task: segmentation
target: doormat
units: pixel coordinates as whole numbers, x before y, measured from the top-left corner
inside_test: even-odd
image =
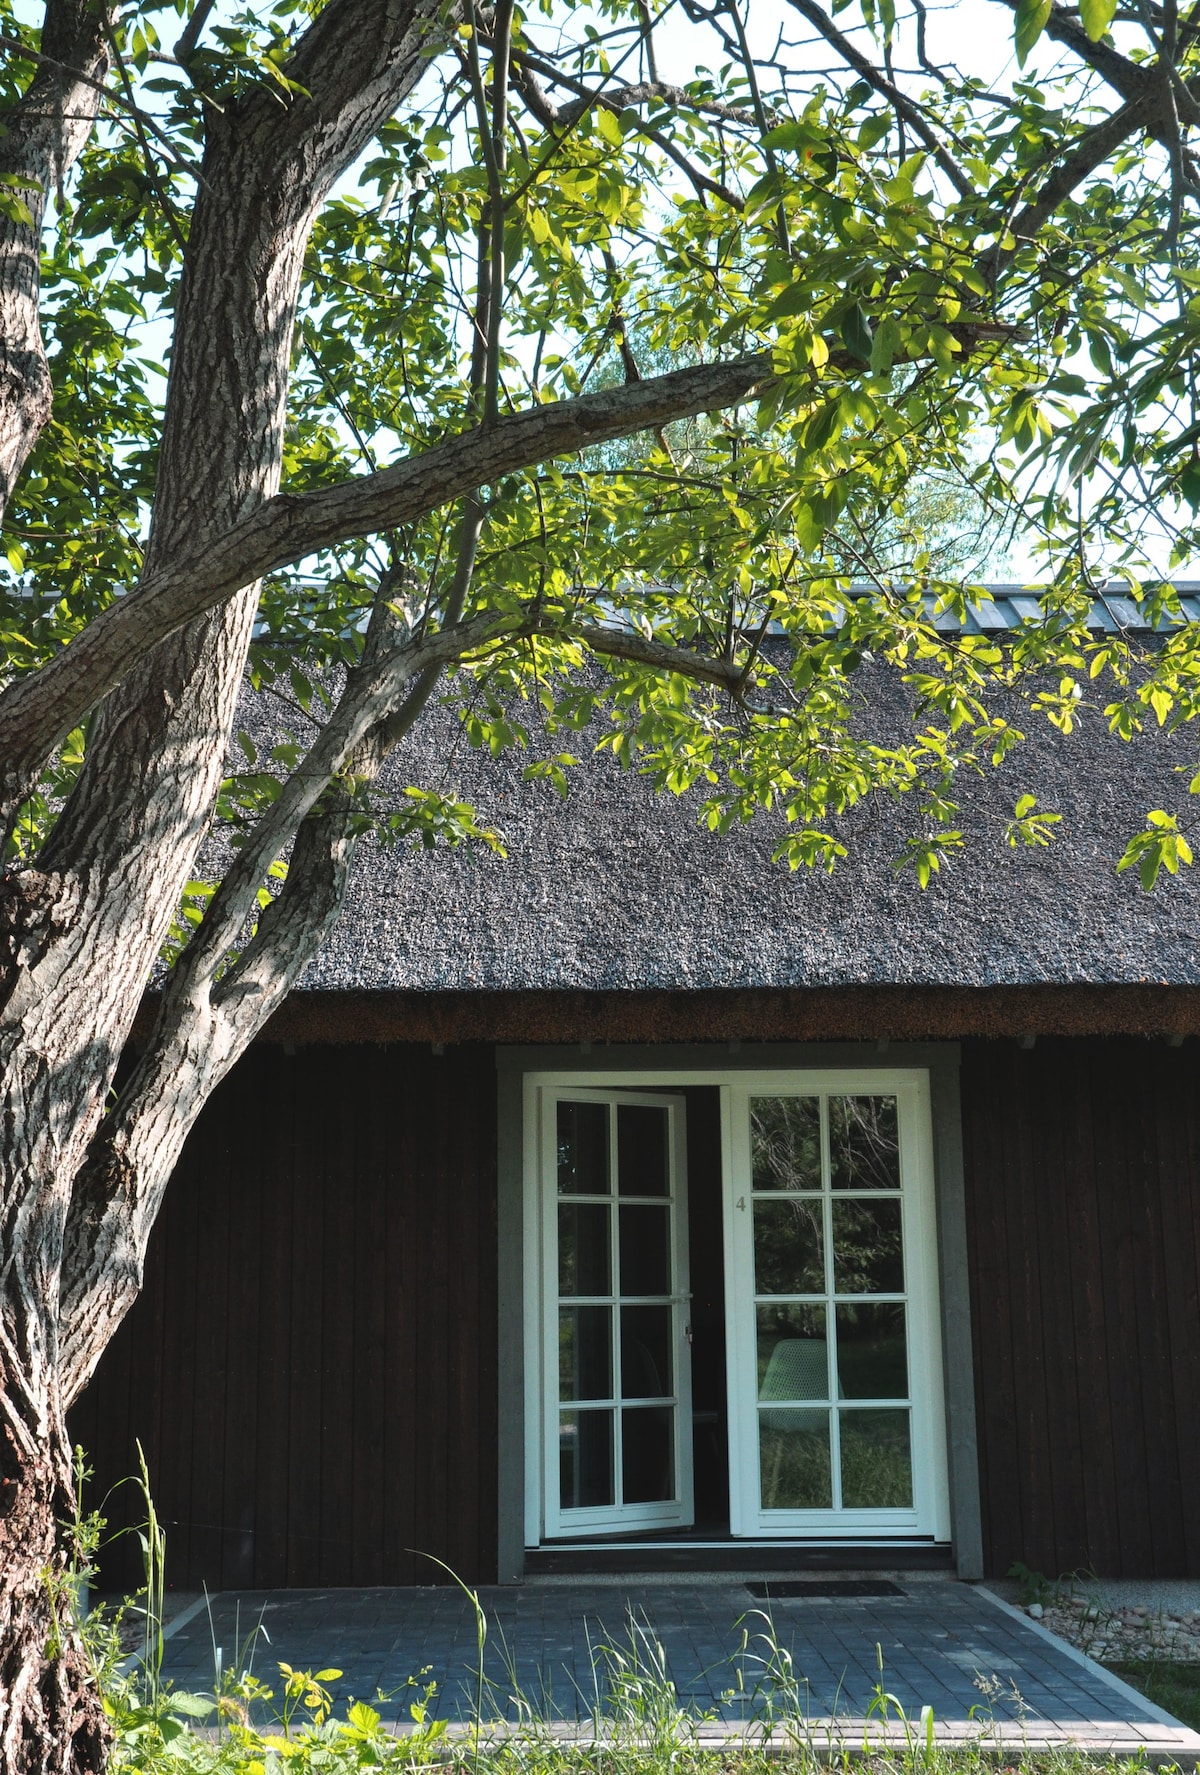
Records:
[[[845,1598],[879,1598],[895,1596],[904,1597],[907,1593],[891,1581],[866,1579],[826,1580],[815,1580],[749,1582],[745,1586],[749,1593],[757,1599],[767,1600],[808,1598],[813,1600]]]

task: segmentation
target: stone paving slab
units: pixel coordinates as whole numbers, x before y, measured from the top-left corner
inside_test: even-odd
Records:
[[[930,1706],[939,1738],[953,1741],[998,1731],[1004,1740],[1152,1749],[1196,1766],[1200,1739],[1115,1677],[983,1589],[951,1581],[916,1581],[898,1597],[756,1600],[739,1581],[632,1580],[620,1585],[528,1585],[479,1590],[486,1621],[484,1716],[516,1721],[522,1696],[568,1731],[585,1726],[622,1688],[657,1670],[717,1737],[786,1712],[842,1739],[881,1734],[881,1689],[914,1722]],[[227,1670],[261,1622],[252,1664],[269,1681],[279,1660],[301,1669],[339,1668],[335,1697],[371,1699],[389,1721],[405,1722],[416,1683],[437,1680],[437,1714],[458,1722],[470,1717],[477,1670],[475,1611],[462,1590],[438,1588],[229,1592],[181,1616],[168,1629],[165,1675],[181,1689],[212,1689],[214,1638]]]

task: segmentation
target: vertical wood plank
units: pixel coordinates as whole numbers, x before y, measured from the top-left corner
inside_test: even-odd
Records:
[[[274,1587],[287,1583],[290,1516],[288,1487],[292,1397],[289,1376],[292,1358],[293,1254],[295,1211],[292,1140],[286,1132],[295,1126],[297,1088],[294,1067],[279,1049],[266,1047],[260,1056],[257,1080],[266,1112],[258,1178],[260,1239],[255,1283],[260,1299],[254,1355],[257,1377],[256,1457],[253,1480],[254,1564],[253,1586]]]
[[[353,1372],[351,1583],[372,1586],[386,1581],[384,1427],[393,1409],[386,1364],[386,1333],[388,1300],[387,1201],[389,1188],[387,1130],[393,1092],[394,1050],[380,1047],[364,1057],[366,1101],[379,1105],[378,1113],[361,1116],[356,1129],[356,1213],[354,1227]]]

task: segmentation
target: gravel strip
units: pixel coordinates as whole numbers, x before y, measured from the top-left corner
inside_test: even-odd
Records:
[[[1048,1602],[1028,1604],[1025,1613],[1090,1657],[1110,1662],[1143,1661],[1200,1663],[1200,1609],[1171,1609],[1151,1594],[1150,1601],[1123,1603],[1118,1598],[1099,1593],[1058,1596]]]

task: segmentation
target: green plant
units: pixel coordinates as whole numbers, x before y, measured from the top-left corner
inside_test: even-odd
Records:
[[[1021,1561],[1016,1561],[1008,1569],[1007,1576],[1017,1581],[1021,1588],[1021,1606],[1028,1607],[1035,1604],[1045,1606],[1053,1602],[1058,1594],[1058,1585],[1039,1571],[1033,1570]]]
[[[791,1742],[803,1737],[801,1726],[811,1710],[808,1680],[797,1673],[790,1649],[780,1641],[770,1610],[753,1610],[738,1622],[743,1638],[734,1662],[738,1685],[726,1694],[726,1702],[738,1701],[743,1707],[758,1735],[765,1739],[781,1729]]]

